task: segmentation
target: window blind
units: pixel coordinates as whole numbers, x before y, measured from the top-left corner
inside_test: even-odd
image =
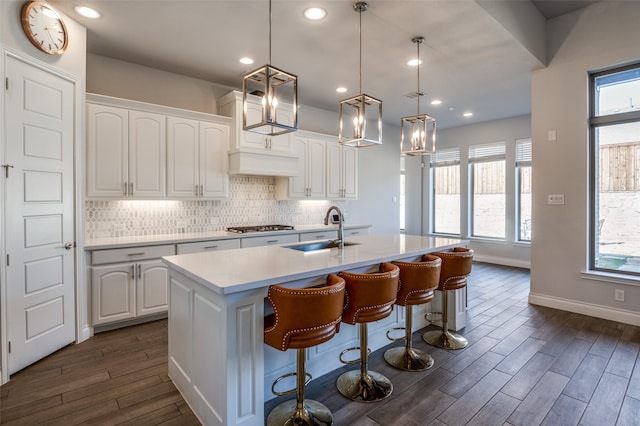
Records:
[[[431,167],[442,167],[456,165],[460,164],[460,148],[450,148],[446,149],[437,150],[436,153],[431,155]]]
[[[515,154],[516,167],[531,166],[532,164],[532,139],[522,139],[516,141],[516,156]]]
[[[505,143],[503,142],[496,142],[487,144],[471,145],[469,148],[469,163],[485,162],[503,160],[505,159],[506,152]]]

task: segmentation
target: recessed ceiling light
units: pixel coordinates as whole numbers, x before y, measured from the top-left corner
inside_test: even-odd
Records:
[[[469,117],[473,116],[473,113],[471,112],[466,112],[462,115],[465,117]]]
[[[84,6],[77,6],[74,8],[77,13],[83,16],[88,18],[95,19],[99,18],[101,15],[99,12],[91,8]]]
[[[409,66],[417,66],[421,64],[422,64],[422,60],[414,59],[412,59],[407,62],[408,67]]]
[[[242,64],[249,65],[254,63],[254,60],[248,57],[242,57],[244,58],[240,58],[240,60],[239,60]]]
[[[442,101],[438,99],[435,99],[431,101],[431,105],[438,105],[442,104]]]
[[[336,87],[336,92],[341,93],[343,93],[347,91],[347,88],[345,87],[338,87],[337,89]]]
[[[305,17],[310,20],[320,20],[326,17],[327,13],[326,10],[318,7],[313,7],[305,9],[304,14]]]

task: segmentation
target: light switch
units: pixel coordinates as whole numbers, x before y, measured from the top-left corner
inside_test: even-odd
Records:
[[[547,195],[547,204],[550,205],[564,205],[564,194],[551,194]]]

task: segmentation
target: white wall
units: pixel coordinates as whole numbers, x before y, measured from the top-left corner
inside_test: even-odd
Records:
[[[547,68],[534,72],[532,78],[533,195],[533,215],[534,229],[531,258],[531,302],[544,305],[640,325],[640,281],[636,281],[636,286],[624,285],[625,281],[607,282],[585,279],[581,274],[587,268],[588,190],[588,72],[639,60],[640,52],[637,42],[640,38],[640,2],[607,1],[597,3],[577,12],[557,18],[548,23],[549,56],[550,62]],[[565,194],[565,205],[546,205],[546,194]],[[626,291],[625,302],[614,302],[614,291],[617,287]],[[546,137],[551,129],[557,131],[557,141],[549,142]]]
[[[471,243],[475,260],[520,267],[529,267],[530,253],[530,244],[516,242],[517,238],[515,222],[516,215],[515,206],[515,173],[510,173],[515,163],[515,140],[531,137],[531,127],[530,116],[526,115],[441,130],[437,134],[437,149],[459,147],[461,157],[461,233],[464,238],[469,238],[468,219],[468,201],[469,187],[467,154],[469,145],[504,141],[506,145],[507,174],[506,179],[506,220],[508,225],[506,229],[506,237],[504,241],[492,241],[474,238]],[[419,233],[421,222],[418,216],[420,204],[420,158],[407,158],[407,211],[412,213],[407,222],[407,232]],[[425,164],[423,176],[422,200],[424,204],[422,222],[423,234],[429,233],[429,213],[431,208],[429,200],[430,177],[428,171],[428,164]]]
[[[231,90],[240,90],[240,87],[234,88],[219,85],[209,82],[96,55],[89,54],[87,60],[87,92],[100,94],[210,113],[218,113],[217,99]],[[346,220],[351,223],[372,224],[371,233],[399,232],[399,205],[397,201],[399,196],[399,128],[392,126],[383,126],[383,146],[361,148],[359,152],[358,200],[346,202],[344,206]],[[300,110],[299,128],[329,134],[337,134],[337,104],[334,112],[303,105]],[[237,85],[242,86],[240,77]]]

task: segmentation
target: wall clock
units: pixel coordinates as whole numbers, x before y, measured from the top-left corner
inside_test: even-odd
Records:
[[[38,1],[31,1],[24,5],[21,12],[21,19],[22,27],[27,37],[33,45],[46,54],[57,55],[61,55],[66,50],[68,43],[68,35],[66,27],[60,16],[51,6],[46,3]]]

